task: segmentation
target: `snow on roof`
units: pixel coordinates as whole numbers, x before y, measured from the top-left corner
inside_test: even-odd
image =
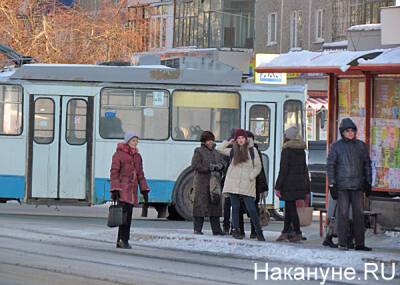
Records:
[[[258,69],[275,67],[291,69],[290,68],[297,69],[305,67],[311,67],[320,68],[322,67],[339,69],[344,72],[350,68],[349,64],[358,58],[365,56],[371,53],[377,52],[377,49],[372,51],[335,51],[313,52],[309,51],[291,52],[281,55],[268,62],[262,62],[255,68]]]
[[[368,31],[377,30],[381,30],[381,24],[379,23],[377,24],[367,24],[351,26],[352,27],[348,28],[348,31]]]
[[[358,59],[359,64],[366,65],[373,65],[392,64],[400,64],[400,47],[398,48],[393,48],[384,50],[384,52],[375,58],[367,61],[363,59]]]
[[[0,71],[0,81],[6,81],[9,77],[15,73],[15,70],[8,70],[6,71]]]
[[[325,43],[321,46],[324,48],[328,48],[343,47],[347,47],[348,45],[348,40],[342,40],[344,41],[340,41]]]

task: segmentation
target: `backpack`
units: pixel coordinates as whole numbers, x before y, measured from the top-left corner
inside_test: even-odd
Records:
[[[256,193],[259,194],[264,192],[268,192],[268,185],[264,169],[263,163],[261,162],[262,169],[261,170],[261,171],[256,178]],[[249,149],[250,155],[252,162],[254,168],[254,157],[255,159],[254,148],[256,147],[251,147]],[[234,156],[233,149],[230,152],[230,159],[229,163],[230,165],[232,161]],[[260,151],[256,148],[257,151],[261,160],[262,160],[262,155]]]

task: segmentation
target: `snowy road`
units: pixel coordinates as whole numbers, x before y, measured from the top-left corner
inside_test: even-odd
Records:
[[[114,247],[112,242],[103,242],[86,239],[71,238],[67,236],[51,234],[54,228],[68,228],[72,230],[78,228],[95,228],[104,226],[93,219],[87,219],[67,218],[63,220],[59,218],[0,215],[0,223],[2,227],[0,234],[0,285],[73,284],[94,284],[98,285],[109,284],[250,284],[265,284],[266,280],[254,282],[254,263],[250,260],[206,255],[173,250],[165,250],[154,248],[134,245],[132,250],[121,250]],[[274,266],[283,266],[275,263]]]
[[[114,244],[115,230],[105,228],[104,219],[92,218],[10,215],[0,214],[1,231],[0,236],[0,285],[26,285],[47,284],[51,285],[78,284],[88,285],[95,284],[203,284],[320,284],[320,281],[295,281],[297,282],[263,280],[264,275],[260,273],[258,281],[254,281],[254,261],[249,258],[243,258],[191,251],[157,247],[149,240],[139,238],[132,241],[133,248],[129,250],[116,249]],[[147,232],[165,232],[175,228],[176,233],[183,233],[183,238],[180,242],[184,243],[190,238],[191,224],[186,222],[179,222],[152,220],[135,220],[133,235],[137,236]],[[298,265],[273,261],[266,259],[270,268],[283,268]],[[209,243],[221,243],[221,238],[217,239],[211,236],[205,236]],[[234,246],[231,238],[226,237],[227,246]],[[381,282],[381,284],[398,284],[396,279],[392,282]],[[373,282],[356,282],[360,284],[377,284]],[[346,284],[357,284],[354,282],[342,282]],[[296,249],[293,249],[293,255],[296,255]],[[159,239],[158,245],[164,241]]]

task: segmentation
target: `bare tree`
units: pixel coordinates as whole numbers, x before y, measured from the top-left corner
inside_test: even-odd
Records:
[[[104,0],[100,8],[93,11],[87,11],[78,6],[68,7],[58,4],[54,1],[34,0],[0,0],[0,43],[8,45],[20,53],[34,57],[41,62],[52,63],[93,63],[101,61],[122,60],[129,60],[134,52],[144,51],[143,36],[146,26],[144,20],[128,18],[125,0],[121,1],[117,4],[111,0]],[[134,27],[128,24],[135,21]]]

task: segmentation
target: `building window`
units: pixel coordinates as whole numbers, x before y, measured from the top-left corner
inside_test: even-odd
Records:
[[[318,9],[316,13],[316,40],[317,42],[321,42],[324,40],[323,33],[323,9]]]
[[[18,86],[6,85],[0,85],[0,135],[20,135],[22,132],[22,88]]]
[[[290,22],[290,47],[293,48],[297,48],[302,47],[302,27],[303,23],[302,18],[302,12],[303,11],[300,10],[296,11],[292,11]]]
[[[101,137],[109,139],[118,139],[123,138],[125,131],[132,131],[138,134],[140,138],[144,139],[159,140],[163,140],[167,139],[169,134],[168,130],[169,126],[169,95],[168,91],[164,90],[136,89],[127,89],[107,88],[102,90],[101,95],[101,115],[99,128]]]
[[[173,119],[172,125],[173,129],[172,133],[175,140],[179,140],[198,141],[203,130],[211,130],[214,134],[217,141],[227,139],[230,135],[232,129],[240,126],[240,101],[239,94],[235,93],[221,92],[195,91],[175,91],[173,94]]]
[[[272,13],[268,15],[268,28],[267,43],[268,45],[272,45],[277,43],[277,13]]]

